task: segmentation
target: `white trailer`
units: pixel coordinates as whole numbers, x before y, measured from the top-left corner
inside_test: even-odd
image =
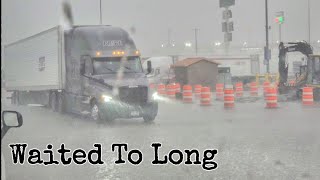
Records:
[[[4,83],[6,90],[35,91],[61,89],[63,89],[65,80],[64,71],[64,51],[63,30],[58,26],[57,26],[48,30],[27,38],[8,45],[4,46],[4,65],[5,83]]]
[[[75,113],[82,115],[91,115],[91,119],[98,121],[102,120],[111,121],[117,118],[133,118],[142,117],[147,121],[153,121],[157,115],[158,105],[152,95],[153,91],[149,90],[147,79],[143,70],[140,58],[140,53],[136,47],[134,42],[127,32],[120,28],[111,26],[101,25],[93,25],[89,26],[74,26],[70,29],[64,30],[59,26],[55,27],[14,43],[4,46],[4,70],[6,90],[12,91],[12,95],[11,99],[13,104],[39,104],[50,107],[55,111]],[[147,69],[147,73],[150,73],[152,68],[150,63]],[[118,72],[122,73],[120,80]]]

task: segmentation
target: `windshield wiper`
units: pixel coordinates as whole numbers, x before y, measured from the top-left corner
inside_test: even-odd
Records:
[[[108,70],[112,72],[114,72],[114,70],[110,68],[106,67],[103,67],[103,68]]]
[[[135,73],[137,72],[133,70],[132,69],[132,68],[125,66],[123,67],[125,68]]]

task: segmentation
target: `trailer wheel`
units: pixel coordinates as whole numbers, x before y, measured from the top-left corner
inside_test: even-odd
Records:
[[[50,95],[50,105],[51,109],[55,112],[57,112],[57,97],[56,92],[52,92]]]
[[[63,93],[64,92],[62,92],[58,94],[57,103],[57,109],[59,113],[64,113],[65,111],[65,97]]]

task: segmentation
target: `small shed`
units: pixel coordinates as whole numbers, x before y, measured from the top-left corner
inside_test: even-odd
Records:
[[[171,66],[175,69],[174,70],[176,81],[182,85],[193,85],[200,84],[204,86],[209,86],[213,91],[216,83],[217,83],[218,71],[218,67],[219,63],[213,60],[212,60],[205,58],[188,58],[179,61]]]

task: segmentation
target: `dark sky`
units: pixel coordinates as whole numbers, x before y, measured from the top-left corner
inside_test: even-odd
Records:
[[[103,19],[103,23],[122,27],[128,30],[133,26],[137,29],[133,37],[142,51],[149,54],[155,49],[167,42],[167,34],[169,27],[172,31],[172,38],[178,44],[182,44],[186,41],[193,42],[194,36],[192,29],[196,27],[200,29],[199,36],[199,42],[200,46],[205,46],[216,41],[223,41],[223,34],[221,31],[221,17],[222,11],[219,7],[218,0],[102,0]],[[61,12],[60,0],[1,0],[2,4],[2,43],[6,44],[34,34],[59,24]],[[246,41],[249,45],[262,44],[265,40],[264,24],[265,22],[264,0],[236,0],[236,5],[231,8],[233,12],[233,18],[235,30],[233,38],[234,44],[240,44]],[[283,26],[283,39],[286,41],[307,40],[308,36],[307,25],[307,0],[269,0],[269,5],[270,9],[269,13],[272,29],[270,33],[270,40],[275,42],[278,38],[278,27],[274,21],[274,16],[277,11],[284,11],[286,20]],[[99,0],[70,0],[74,15],[75,24],[99,24]],[[320,0],[311,0],[311,38],[314,42],[320,39]]]

